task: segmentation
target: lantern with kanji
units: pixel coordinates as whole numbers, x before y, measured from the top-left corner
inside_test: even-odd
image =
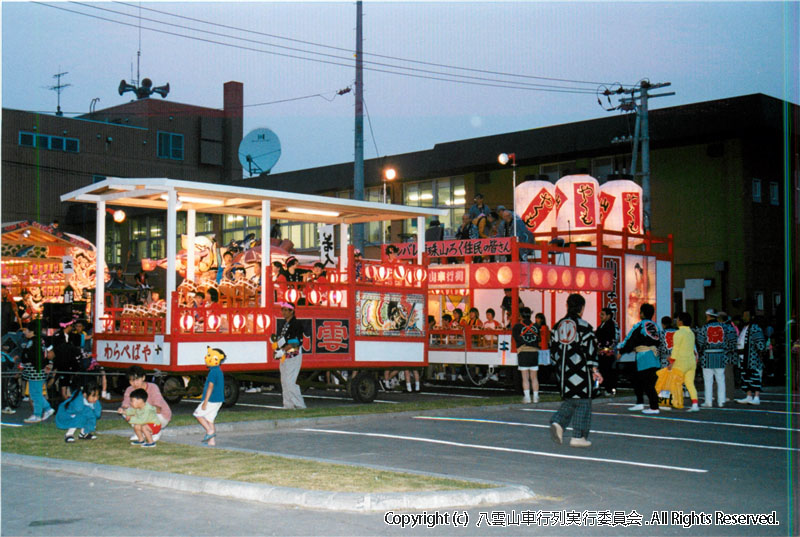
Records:
[[[600,188],[600,206],[601,220],[604,230],[621,232],[625,230],[628,234],[637,235],[643,234],[643,217],[642,190],[641,186],[631,180],[614,180],[604,183]],[[622,243],[622,237],[614,235],[604,235],[603,240],[605,245],[620,247]],[[642,243],[644,238],[633,238],[628,240],[628,247],[632,247]]]
[[[566,232],[569,242],[593,241],[596,237],[594,231],[598,224],[600,217],[599,201],[600,193],[599,183],[596,179],[586,174],[564,176],[556,182],[554,193],[556,206],[556,214],[557,227],[562,233]]]
[[[556,218],[555,185],[549,181],[535,180],[529,180],[516,185],[515,198],[516,208],[522,220],[530,232],[542,232],[549,231],[556,226]]]
[[[180,320],[180,328],[185,332],[191,332],[193,329],[195,320],[193,314],[188,312],[181,315]]]

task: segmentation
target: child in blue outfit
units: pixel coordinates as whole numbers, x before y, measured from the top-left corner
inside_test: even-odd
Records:
[[[224,376],[219,365],[226,357],[222,350],[207,347],[206,364],[209,369],[203,391],[203,398],[193,414],[206,432],[202,442],[214,447],[216,434],[214,422],[217,414],[224,401]]]
[[[94,432],[96,428],[96,421],[101,417],[102,407],[99,401],[100,389],[97,385],[90,384],[74,392],[72,396],[59,405],[55,420],[56,426],[60,429],[66,429],[65,442],[70,443],[75,442],[74,433],[79,427],[82,431],[78,437],[82,440],[93,440],[97,438]]]

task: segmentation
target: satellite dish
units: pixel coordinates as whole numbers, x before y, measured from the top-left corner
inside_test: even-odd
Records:
[[[242,139],[238,149],[239,159],[242,166],[252,176],[258,174],[268,174],[276,163],[281,155],[281,149],[280,142],[276,134],[268,128],[259,128],[251,131]]]

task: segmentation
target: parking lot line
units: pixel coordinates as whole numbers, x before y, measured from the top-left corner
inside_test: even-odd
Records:
[[[667,417],[662,414],[650,416],[633,413],[608,413],[592,411],[592,415],[610,416],[667,421],[676,421],[709,425],[718,425],[748,428],[766,429],[784,431],[800,432],[800,429],[763,425],[734,423],[728,422],[723,422],[700,420],[694,420],[683,418],[677,418]],[[553,413],[553,410],[524,408],[520,411],[537,412],[544,412]]]
[[[674,466],[603,458],[582,456],[520,449],[455,442],[421,437],[415,437],[378,433],[355,432],[338,430],[316,429],[298,429],[307,432],[381,438],[396,440],[402,440],[483,450],[532,455],[545,457],[587,461],[614,464],[697,473],[708,473],[705,469]]]
[[[650,439],[676,441],[711,444],[751,448],[790,451],[800,451],[800,448],[791,448],[779,446],[772,446],[721,441],[679,437],[640,434],[595,430],[593,429],[590,433],[595,434],[619,436]],[[415,416],[414,419],[438,421],[449,421],[483,423],[549,429],[549,425],[524,423],[525,422],[509,422],[497,420],[470,418],[444,417],[424,416]]]
[[[713,407],[713,411],[714,410],[730,411],[749,412],[769,413],[780,414],[795,414],[800,415],[800,412],[784,411],[771,410],[751,408],[721,407]],[[624,406],[628,407],[633,405],[626,403],[605,403],[609,406]],[[704,409],[703,411],[705,412],[712,409]]]

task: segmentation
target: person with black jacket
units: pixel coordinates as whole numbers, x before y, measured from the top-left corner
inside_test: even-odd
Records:
[[[601,386],[607,396],[614,396],[616,392],[617,377],[615,368],[616,362],[616,345],[619,338],[617,326],[614,320],[614,311],[610,308],[603,308],[600,313],[600,319],[601,323],[595,332],[598,348],[599,369],[604,380]]]

